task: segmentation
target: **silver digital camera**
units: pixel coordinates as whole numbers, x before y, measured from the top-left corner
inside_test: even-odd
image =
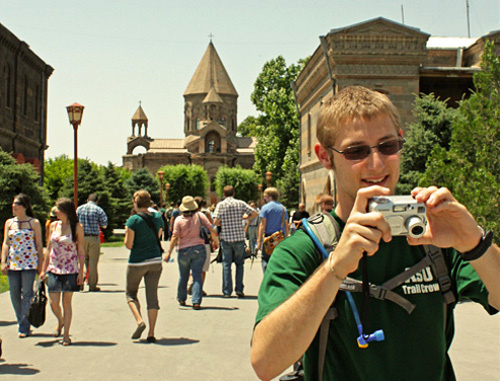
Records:
[[[368,203],[368,212],[380,212],[391,228],[391,234],[394,236],[408,235],[414,238],[419,238],[425,233],[427,221],[426,216],[426,207],[424,203],[419,203],[410,196],[378,196],[370,199]]]

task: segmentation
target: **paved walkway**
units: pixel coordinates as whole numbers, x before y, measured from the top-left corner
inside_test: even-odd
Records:
[[[251,334],[257,307],[256,297],[262,276],[260,262],[255,262],[252,268],[247,260],[245,267],[245,299],[222,299],[221,284],[221,265],[213,265],[207,276],[206,287],[209,297],[204,298],[201,311],[194,311],[190,306],[180,307],[175,300],[178,275],[177,262],[164,264],[159,293],[161,307],[156,330],[157,344],[147,344],[145,340],[135,341],[129,339],[135,328],[135,323],[126,303],[124,293],[125,275],[128,252],[125,248],[104,248],[100,264],[100,293],[78,293],[74,295],[73,311],[74,315],[71,332],[73,346],[63,348],[51,333],[57,322],[48,307],[46,325],[34,330],[33,335],[25,339],[18,339],[14,317],[8,293],[0,294],[0,333],[3,340],[4,355],[0,363],[0,379],[17,379],[23,376],[32,376],[38,380],[55,380],[67,378],[73,380],[157,380],[225,380],[252,381],[257,379],[251,367],[249,359]],[[499,317],[490,318],[475,305],[468,304],[457,307],[457,335],[451,351],[458,380],[500,380],[499,349],[500,336]],[[144,302],[144,294],[140,289],[140,300]]]

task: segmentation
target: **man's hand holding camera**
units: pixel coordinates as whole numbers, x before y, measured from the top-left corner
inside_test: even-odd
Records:
[[[390,242],[392,238],[390,226],[379,212],[367,212],[367,208],[368,202],[372,197],[390,194],[390,189],[378,186],[371,186],[373,187],[363,188],[358,191],[354,205],[336,249],[330,257],[330,266],[334,268],[339,277],[345,278],[350,273],[355,271],[358,267],[359,261],[365,252],[370,256],[375,254],[378,250],[381,238],[386,242]]]
[[[426,203],[427,211],[428,224],[426,232],[423,237],[416,239],[408,236],[408,241],[410,245],[416,245],[431,244],[443,248],[452,247],[461,252],[466,252],[474,248],[479,242],[482,236],[482,232],[475,220],[466,207],[458,202],[447,188],[438,188],[434,186],[426,188],[415,188],[412,192],[412,196],[419,202]]]

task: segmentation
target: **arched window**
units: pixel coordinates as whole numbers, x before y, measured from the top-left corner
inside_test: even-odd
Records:
[[[205,152],[208,153],[220,153],[221,151],[221,140],[220,136],[217,132],[213,131],[211,131],[206,135],[205,140]]]
[[[196,120],[196,129],[199,130],[200,130],[201,126],[201,121],[199,117],[197,117]]]

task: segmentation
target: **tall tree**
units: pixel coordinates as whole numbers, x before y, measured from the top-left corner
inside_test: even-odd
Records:
[[[199,165],[184,165],[182,164],[173,166],[171,165],[160,168],[164,173],[164,184],[168,183],[170,184],[169,197],[169,201],[175,201],[180,200],[187,195],[205,197],[209,182],[208,177],[203,167]]]
[[[159,204],[160,197],[159,182],[145,167],[134,172],[130,178],[125,182],[129,190],[129,195],[131,199],[135,191],[142,189],[147,190],[150,194],[153,202]]]
[[[281,55],[276,58],[266,62],[254,85],[254,91],[250,97],[259,112],[263,113],[258,117],[258,123],[254,123],[258,141],[255,152],[255,163],[254,168],[261,177],[268,171],[272,172],[283,195],[289,202],[292,197],[297,203],[298,199],[299,180],[297,168],[300,148],[299,143],[299,120],[293,92],[290,83],[295,80],[306,63],[307,59],[301,60],[287,67],[285,60]]]
[[[259,176],[252,170],[243,169],[239,166],[232,168],[225,166],[224,167],[220,167],[216,175],[215,182],[217,194],[221,197],[223,196],[223,188],[228,185],[232,185],[234,188],[236,197],[247,202],[251,200],[257,200],[258,196],[258,185],[260,182]]]
[[[469,98],[461,101],[458,110],[458,115],[453,124],[453,128],[449,151],[441,147],[436,147],[428,161],[428,167],[421,185],[433,184],[448,187],[459,201],[466,205],[481,225],[498,231],[500,224],[498,217],[500,201],[500,163],[498,159],[500,155],[500,62],[492,42],[487,41],[482,58],[481,67],[482,71],[474,75],[475,90]]]
[[[407,132],[405,137],[406,141],[402,155],[401,166],[401,178],[396,190],[400,194],[409,194],[413,188],[417,186],[426,169],[427,160],[436,144],[447,149],[450,143],[452,127],[451,126],[456,113],[454,109],[447,107],[446,101],[441,101],[432,94],[421,94],[415,101],[414,111],[415,121],[407,127]]]
[[[1,192],[0,203],[0,233],[3,238],[4,221],[12,216],[12,203],[14,196],[20,193],[25,193],[30,197],[35,217],[39,219],[43,225],[50,206],[50,200],[47,190],[39,185],[39,175],[31,164],[18,164],[14,158],[0,148],[0,188]]]

